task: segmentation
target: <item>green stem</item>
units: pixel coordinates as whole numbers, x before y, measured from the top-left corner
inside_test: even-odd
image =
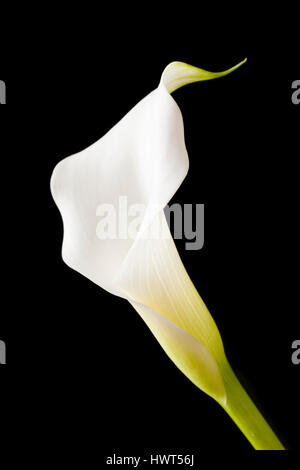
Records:
[[[285,450],[285,449],[273,431],[242,386],[228,363],[226,366],[222,368],[222,373],[227,394],[227,401],[224,407],[225,410],[229,415],[256,450]]]

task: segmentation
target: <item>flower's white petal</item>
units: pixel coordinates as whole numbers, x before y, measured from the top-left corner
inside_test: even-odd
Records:
[[[105,203],[118,207],[118,200],[121,195],[128,197],[128,205],[139,203],[156,207],[153,213],[164,207],[179,187],[188,170],[188,158],[185,146],[182,117],[179,108],[164,86],[160,86],[139,103],[115,126],[102,138],[90,147],[77,154],[63,160],[56,166],[51,179],[51,189],[53,197],[62,215],[64,226],[64,236],[62,253],[64,261],[71,267],[112,293],[122,295],[116,285],[111,285],[113,280],[134,241],[128,237],[113,239],[99,240],[96,231],[98,220],[96,213],[98,205]],[[146,218],[151,219],[149,210]]]
[[[147,306],[134,302],[131,303],[138,312],[152,332],[166,353],[175,364],[193,383],[203,391],[219,402],[222,406],[226,406],[226,393],[222,377],[217,363],[212,355],[206,347],[199,341],[167,318]]]
[[[163,210],[180,185],[188,170],[188,157],[185,146],[182,117],[179,109],[169,92],[194,81],[210,79],[230,73],[234,69],[216,74],[198,69],[176,61],[165,69],[158,87],[133,108],[129,113],[100,140],[82,152],[65,159],[56,166],[51,179],[51,190],[62,216],[64,225],[63,258],[68,265],[110,292],[129,299],[149,326],[167,353],[184,373],[197,385],[223,404],[225,399],[224,388],[219,369],[225,359],[222,342],[215,324],[206,307],[193,285],[184,268],[168,229]],[[126,196],[128,204],[143,204],[147,207],[139,232],[134,240],[126,234],[122,237],[115,233],[116,238],[100,239],[97,235],[97,210],[101,204],[110,204],[114,207],[118,207],[120,196]],[[162,231],[157,237],[157,228]]]

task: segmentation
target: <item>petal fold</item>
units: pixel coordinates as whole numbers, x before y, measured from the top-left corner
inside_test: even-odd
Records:
[[[163,210],[155,216],[148,227],[149,232],[143,237],[138,237],[121,266],[114,281],[125,297],[130,301],[134,301],[147,306],[164,316],[205,345],[220,364],[224,362],[225,355],[222,340],[216,324],[187,273],[181,260],[169,230]]]
[[[144,305],[132,301],[132,305],[143,319],[166,353],[178,368],[199,388],[217,401],[224,407],[226,404],[226,393],[222,377],[217,363],[206,347],[199,341],[164,316]]]

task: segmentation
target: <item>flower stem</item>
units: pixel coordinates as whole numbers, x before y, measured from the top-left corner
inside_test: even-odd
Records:
[[[225,367],[221,368],[227,394],[227,401],[224,407],[225,410],[229,415],[252,445],[257,450],[286,450],[253,402],[242,386],[228,363]]]

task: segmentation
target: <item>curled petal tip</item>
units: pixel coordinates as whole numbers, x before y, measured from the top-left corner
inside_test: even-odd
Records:
[[[245,59],[236,65],[224,71],[218,72],[211,72],[182,62],[176,61],[170,63],[164,70],[161,79],[161,81],[164,85],[169,93],[171,93],[179,88],[188,84],[200,81],[204,81],[213,79],[221,77],[229,74],[237,69],[247,61],[247,57]]]

